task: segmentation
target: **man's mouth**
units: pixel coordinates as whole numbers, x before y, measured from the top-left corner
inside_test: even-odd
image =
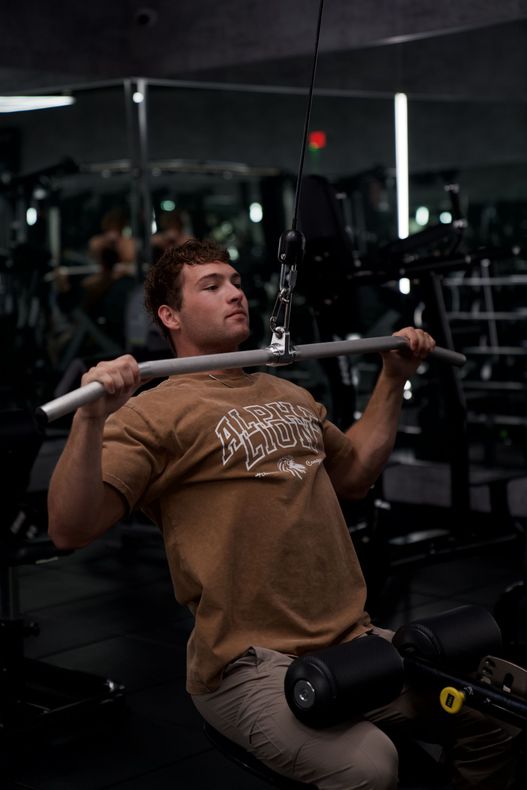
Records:
[[[239,310],[227,315],[226,318],[235,317],[242,317],[246,318],[246,314],[245,311],[241,310]]]

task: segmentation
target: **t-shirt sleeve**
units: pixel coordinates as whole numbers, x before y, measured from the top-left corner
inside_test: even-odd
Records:
[[[165,467],[166,454],[161,440],[146,419],[133,408],[126,405],[109,417],[105,424],[102,454],[102,476],[104,481],[114,487],[125,497],[130,509],[147,505],[150,500],[149,492],[154,481],[159,479]]]

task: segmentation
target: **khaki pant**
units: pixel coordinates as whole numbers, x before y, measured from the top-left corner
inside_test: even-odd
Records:
[[[383,730],[398,732],[443,745],[450,765],[454,788],[478,788],[482,790],[505,790],[511,777],[517,729],[467,707],[455,716],[444,713],[437,702],[437,695],[428,699],[405,690],[393,703],[337,726],[319,730],[309,728],[298,721],[288,707],[284,693],[284,676],[293,658],[264,648],[254,647],[226,668],[221,686],[215,692],[192,696],[193,702],[204,719],[216,729],[254,755],[262,762],[282,775],[315,785],[321,790],[395,790],[398,783],[398,754],[393,742]],[[390,638],[392,633],[375,628],[377,634]]]

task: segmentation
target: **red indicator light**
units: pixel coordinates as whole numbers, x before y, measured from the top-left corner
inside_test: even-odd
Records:
[[[309,133],[308,142],[310,150],[319,150],[326,147],[327,137],[325,131],[313,131]]]

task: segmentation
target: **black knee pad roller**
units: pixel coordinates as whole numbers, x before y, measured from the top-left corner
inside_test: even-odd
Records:
[[[284,685],[287,702],[294,715],[306,725],[317,728],[327,727],[350,719],[365,711],[385,705],[400,694],[404,683],[403,659],[391,643],[377,635],[369,634],[343,644],[334,646],[298,658],[288,667]]]
[[[491,613],[483,607],[472,605],[464,605],[405,625],[398,629],[393,639],[393,644],[402,656],[418,659],[437,667],[463,671],[471,671],[476,670],[481,659],[487,655],[499,655],[502,648],[502,640],[500,628]]]

